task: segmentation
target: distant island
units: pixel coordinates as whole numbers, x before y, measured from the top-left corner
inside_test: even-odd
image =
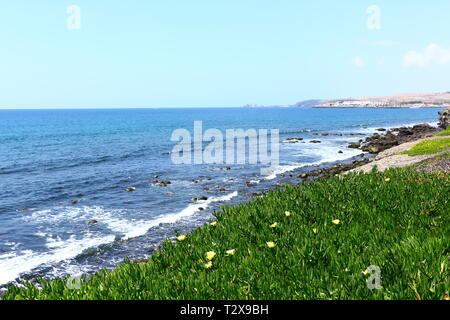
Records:
[[[450,91],[442,93],[420,94],[401,94],[389,96],[355,98],[333,99],[332,100],[316,99],[301,101],[291,105],[278,105],[266,106],[254,104],[248,104],[243,107],[302,107],[325,108],[418,108],[441,107],[443,108],[450,107]]]
[[[263,107],[267,108],[274,107],[314,107],[326,102],[328,100],[318,99],[309,99],[311,100],[307,100],[301,101],[291,105],[271,105],[265,106],[267,105],[248,104],[243,106],[243,107],[248,108],[258,108]]]

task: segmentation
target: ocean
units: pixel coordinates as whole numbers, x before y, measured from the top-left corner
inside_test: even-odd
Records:
[[[0,110],[0,286],[23,279],[47,278],[93,272],[102,268],[112,268],[127,258],[135,259],[148,257],[164,239],[175,237],[176,232],[185,233],[213,219],[214,210],[219,210],[220,206],[237,204],[251,199],[247,194],[270,190],[279,184],[298,182],[297,174],[337,162],[349,162],[362,156],[360,150],[350,149],[347,145],[373,133],[380,127],[387,128],[423,123],[436,123],[438,108],[412,109],[323,109],[301,108],[199,108],[195,109],[136,109]],[[261,164],[174,164],[170,154],[177,142],[171,141],[172,132],[176,129],[186,129],[193,133],[194,121],[203,121],[203,129],[215,128],[224,132],[228,129],[280,129],[280,161],[272,175],[261,175]],[[153,180],[167,180],[172,182],[165,186],[156,185]],[[304,143],[288,143],[288,138],[302,138]],[[191,198],[207,197],[194,203]],[[135,187],[134,192],[128,192],[127,187]],[[343,134],[322,136],[321,133]],[[309,143],[319,139],[322,143]]]

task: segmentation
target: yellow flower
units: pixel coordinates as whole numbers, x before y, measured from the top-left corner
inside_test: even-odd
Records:
[[[363,273],[361,274],[365,275],[369,274],[369,272],[367,269],[361,272]]]
[[[313,233],[317,234],[317,230],[318,229],[314,228],[312,229]]]
[[[391,179],[390,178],[386,178],[385,181],[385,182],[389,182]]]
[[[276,245],[274,242],[270,241],[271,242],[266,242],[266,245],[270,248],[274,248]]]
[[[186,237],[185,235],[181,235],[177,237],[177,240],[179,241],[183,241],[187,238]]]
[[[208,262],[205,264],[204,263],[204,267],[208,269],[212,267],[213,265],[214,264],[210,261]]]
[[[334,219],[336,220],[332,220],[332,223],[336,225],[340,224],[342,222],[338,219]]]
[[[276,222],[271,225],[269,226],[272,228],[276,228],[278,225],[278,223]]]
[[[217,221],[214,221],[209,224],[212,226],[216,226],[217,225]]]
[[[234,255],[235,253],[235,249],[230,249],[232,250],[227,250],[226,253],[228,255]]]
[[[289,211],[285,211],[285,216],[287,217],[291,216],[291,212]]]
[[[211,261],[212,260],[213,260],[216,255],[217,254],[213,251],[210,251],[206,253],[206,258]]]

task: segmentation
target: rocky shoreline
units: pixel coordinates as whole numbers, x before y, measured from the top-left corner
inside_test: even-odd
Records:
[[[378,132],[366,138],[354,143],[350,143],[347,147],[352,148],[359,149],[364,152],[363,156],[364,158],[360,160],[353,160],[352,163],[339,163],[326,168],[317,169],[307,173],[302,173],[297,176],[304,180],[313,180],[317,178],[326,178],[335,175],[351,171],[368,164],[375,160],[375,156],[384,151],[393,148],[402,144],[415,141],[426,138],[430,138],[442,131],[442,127],[434,127],[427,124],[419,124],[411,127],[405,127],[395,128],[388,130],[384,128],[377,129]],[[442,167],[449,165],[447,163],[439,165]],[[435,168],[430,163],[429,168]],[[440,119],[441,124],[445,122]],[[444,114],[448,115],[448,111]]]
[[[429,124],[419,124],[412,127],[405,127],[395,128],[388,130],[381,128],[378,129],[379,132],[385,132],[384,134],[376,133],[366,139],[349,145],[350,148],[357,148],[372,154],[377,154],[383,151],[401,144],[425,138],[431,137],[442,130],[439,128],[430,126]]]
[[[349,144],[348,147],[361,150],[361,154],[351,159],[332,165],[318,167],[314,170],[306,172],[298,170],[288,173],[279,175],[285,177],[288,182],[279,185],[287,184],[296,185],[302,182],[325,178],[351,171],[373,162],[378,154],[384,151],[408,142],[414,141],[429,137],[439,132],[448,125],[449,119],[449,109],[440,112],[439,127],[433,127],[427,124],[420,124],[410,127],[404,127],[389,129],[381,128],[377,129],[377,133],[367,137],[366,134],[360,133],[343,134],[339,133],[313,133],[314,136],[360,136],[361,138],[358,142]],[[247,181],[246,185],[250,190],[244,195],[249,198],[264,196],[269,190],[252,190],[253,183]],[[428,171],[438,170],[449,165],[448,161],[442,161],[438,163],[426,164]],[[164,188],[171,184],[171,180],[159,180],[160,176],[153,176],[152,184]],[[303,138],[287,138],[285,143],[306,143]],[[209,198],[201,195],[196,198],[190,200],[195,203]],[[154,252],[161,249],[161,244],[151,247],[150,252]],[[85,222],[89,225],[96,225],[98,222],[95,218]],[[146,258],[141,258],[133,260],[137,263],[144,263],[149,260]],[[137,189],[130,186],[123,191],[132,192]],[[226,171],[231,170],[230,166],[217,169]],[[321,140],[312,140],[308,143],[321,143]],[[220,191],[226,191],[225,187],[217,186]],[[76,205],[79,200],[71,200],[72,205]],[[192,183],[197,183],[197,180],[193,180]],[[202,206],[199,210],[205,210]]]

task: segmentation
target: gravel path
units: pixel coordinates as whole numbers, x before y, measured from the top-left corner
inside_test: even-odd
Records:
[[[416,156],[402,155],[397,154],[399,153],[408,150],[418,143],[423,141],[448,138],[449,137],[431,137],[417,140],[412,142],[405,143],[395,147],[386,150],[380,153],[375,157],[374,161],[370,163],[354,169],[348,172],[353,172],[357,171],[366,173],[369,172],[376,166],[379,171],[383,171],[390,168],[396,168],[410,166],[435,157],[448,152],[448,150],[436,154],[428,155],[420,155]]]
[[[426,164],[420,166],[415,170],[420,171],[424,171],[422,170],[432,173],[442,172],[449,173],[450,175],[450,159],[442,159],[434,161],[432,163]]]

